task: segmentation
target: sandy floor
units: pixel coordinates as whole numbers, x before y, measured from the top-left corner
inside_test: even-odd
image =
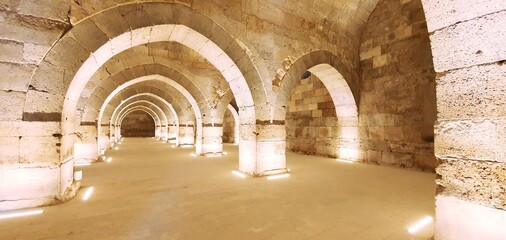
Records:
[[[231,174],[231,170],[237,167],[237,146],[226,145],[225,149],[230,155],[218,158],[190,157],[191,149],[174,148],[153,139],[129,138],[116,150],[109,151],[108,155],[112,157],[112,163],[100,163],[78,168],[83,170],[83,185],[76,198],[67,203],[55,206],[45,207],[42,215],[0,220],[0,239],[215,239],[254,240],[269,239],[343,239],[348,240],[409,239],[406,230],[408,225],[427,215],[434,215],[434,174],[378,166],[337,162],[333,159],[293,154],[288,154],[287,162],[293,173],[289,178],[269,181],[265,178],[239,178]],[[83,201],[82,197],[87,188],[92,186],[95,190],[88,201]]]

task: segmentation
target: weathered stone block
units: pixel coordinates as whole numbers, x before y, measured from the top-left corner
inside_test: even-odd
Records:
[[[506,11],[501,11],[496,13],[477,18],[470,21],[463,22],[451,27],[445,28],[435,32],[430,36],[434,59],[434,64],[436,72],[443,72],[453,69],[494,62],[506,59],[506,48],[496,48],[506,42],[506,28],[502,27],[506,25]],[[448,44],[455,47],[447,48]],[[481,36],[478,38],[475,36]]]
[[[12,62],[17,63],[22,61],[23,59],[23,43],[18,42],[14,41],[0,40],[0,52],[3,52],[0,56],[0,61],[5,62]]]
[[[455,24],[455,23],[467,21],[481,16],[497,12],[506,9],[506,3],[501,0],[476,0],[460,1],[454,0],[448,1],[426,0],[422,0],[424,10],[427,20],[429,31],[432,32],[445,27]]]
[[[0,106],[0,120],[22,120],[23,110],[20,106],[23,106],[25,101],[26,93],[18,92],[10,92],[0,91],[0,102],[2,103]]]
[[[19,137],[0,137],[0,164],[13,164],[18,163],[19,159],[19,151],[20,147],[19,140],[20,142]]]
[[[469,160],[455,159],[440,159],[440,164],[436,170],[440,177],[437,181],[439,192],[439,196],[453,196],[483,205],[500,209],[506,210],[506,188],[503,186],[506,181],[506,163]]]
[[[41,0],[36,2],[29,0],[21,0],[20,4],[18,8],[19,13],[32,16],[54,20],[62,22],[69,22],[68,14],[70,9],[70,5],[69,1],[63,0]]]
[[[457,69],[444,74],[439,74],[437,78],[437,95],[438,103],[439,119],[480,118],[494,118],[501,117],[506,115],[506,108],[503,107],[506,105],[506,84],[503,79],[506,79],[506,64],[487,64],[473,67]]]
[[[506,121],[502,120],[462,120],[458,121],[454,121],[442,121],[436,126],[435,135],[435,148],[436,156],[443,158],[457,158],[481,160],[491,160],[499,162],[506,162],[506,149],[496,147],[506,145]]]
[[[22,137],[20,141],[20,163],[60,163],[60,156],[59,152],[60,146],[60,140],[56,137],[50,136],[52,137]]]

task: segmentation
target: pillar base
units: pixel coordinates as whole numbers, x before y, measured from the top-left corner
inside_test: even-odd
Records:
[[[73,161],[68,161],[62,165],[48,164],[42,164],[38,166],[31,166],[24,164],[19,164],[8,166],[3,166],[0,170],[0,211],[6,211],[20,209],[53,205],[68,201],[75,196],[80,186],[80,182],[73,181]]]
[[[253,177],[266,177],[270,176],[283,174],[292,172],[291,171],[291,170],[287,168],[284,168],[280,169],[276,169],[270,170],[260,173],[252,173],[254,174],[247,172],[242,171],[239,169],[234,169],[236,170],[243,173]]]
[[[179,144],[178,147],[183,148],[193,148],[194,146],[194,144]]]

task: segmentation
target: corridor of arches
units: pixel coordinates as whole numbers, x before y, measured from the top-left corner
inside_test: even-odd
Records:
[[[9,238],[134,238],[199,239],[213,238],[290,239],[476,239],[505,239],[506,184],[504,119],[506,6],[502,1],[374,0],[316,0],[312,1],[236,0],[226,1],[180,0],[53,0],[49,1],[11,0],[0,2],[0,130],[0,220],[29,212],[45,215],[5,223]],[[43,232],[42,228],[55,229],[61,222],[72,223],[56,231]],[[119,213],[124,221],[115,222]],[[40,227],[25,231],[32,224]]]

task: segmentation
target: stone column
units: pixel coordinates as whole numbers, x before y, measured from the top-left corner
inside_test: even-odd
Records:
[[[102,126],[98,126],[101,128],[100,136],[98,136],[98,141],[99,151],[108,149],[111,147],[110,136],[110,128],[109,124],[102,124]]]
[[[506,1],[489,1],[488,5],[481,1],[452,1],[422,0],[430,34],[435,69],[437,73],[436,83],[438,118],[435,131],[435,152],[439,165],[437,169],[436,218],[436,239],[440,240],[475,239],[492,240],[506,239],[506,97],[506,66],[504,62],[506,58]]]
[[[175,124],[169,124],[168,127],[168,139],[171,140],[176,140],[176,139],[178,136],[178,126]]]
[[[180,124],[179,129],[179,144],[182,145],[191,145],[195,144],[195,136],[194,125],[192,124]]]
[[[202,149],[202,153],[200,154],[215,153],[222,153],[223,151],[222,137],[223,129],[222,124],[203,124],[203,132]]]
[[[286,131],[284,121],[280,120],[281,121],[257,121],[256,125],[242,124],[240,126],[239,155],[240,155],[239,170],[254,176],[262,176],[283,173],[287,171],[286,166],[286,157],[285,153],[286,143]]]
[[[162,126],[160,125],[156,125],[155,128],[155,137],[156,139],[160,139],[162,136]]]
[[[286,172],[286,157],[285,153],[286,149],[286,135],[285,120],[280,120],[278,121],[257,121],[256,127],[257,131],[256,144],[256,175],[268,175]]]
[[[79,126],[79,130],[80,136],[73,144],[73,157],[75,163],[88,163],[96,161],[99,154],[97,145],[97,141],[96,137],[97,133],[96,131],[97,129],[95,123],[91,123],[90,125],[86,125],[86,123],[81,123],[81,126]]]

